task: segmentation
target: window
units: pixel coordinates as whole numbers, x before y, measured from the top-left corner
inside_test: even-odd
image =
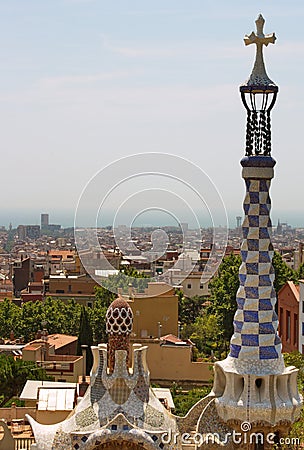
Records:
[[[304,336],[304,322],[302,322],[302,336]]]
[[[283,334],[283,309],[284,308],[280,307],[279,316],[279,334],[281,338]]]
[[[291,337],[290,333],[291,329],[291,318],[290,311],[286,311],[286,340],[289,341]]]
[[[187,288],[190,289],[191,289],[192,285],[189,283],[188,285],[187,283]]]
[[[62,289],[58,289],[57,288],[56,293],[60,294],[64,294],[64,290]]]
[[[293,344],[296,345],[298,344],[298,316],[295,312],[294,314],[294,321],[293,338]]]

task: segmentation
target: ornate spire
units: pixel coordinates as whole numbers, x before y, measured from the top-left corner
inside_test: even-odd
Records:
[[[246,156],[258,155],[265,156],[270,156],[271,152],[271,120],[270,113],[275,103],[278,91],[278,87],[268,76],[266,72],[263,56],[263,45],[267,46],[270,43],[275,43],[276,38],[274,33],[267,35],[264,34],[263,29],[265,21],[261,14],[256,21],[257,33],[253,32],[248,36],[247,34],[244,39],[245,45],[256,44],[256,58],[252,72],[249,78],[240,88],[242,101],[247,111],[246,148],[245,152]]]
[[[270,216],[271,199],[269,193],[271,181],[274,175],[275,160],[270,156],[270,111],[275,103],[278,87],[267,77],[262,54],[263,45],[275,42],[275,34],[265,36],[263,32],[264,19],[260,15],[256,22],[257,32],[245,37],[245,45],[255,43],[257,47],[256,61],[250,78],[240,89],[243,103],[247,111],[246,157],[242,159],[241,164],[243,168],[242,174],[246,187],[246,194],[243,206],[244,210],[244,221],[242,227],[243,239],[241,247],[242,262],[239,272],[240,285],[237,294],[237,309],[234,319],[234,333],[231,339],[229,356],[223,361],[215,363],[215,375],[213,391],[217,398],[216,403],[218,413],[222,420],[237,430],[237,424],[243,429],[241,423],[248,423],[252,431],[274,432],[285,433],[292,422],[298,417],[301,407],[301,398],[298,393],[296,380],[297,370],[293,367],[285,368],[281,350],[281,343],[277,333],[278,325],[278,318],[275,311],[276,293],[274,288],[273,247],[271,241],[271,232],[272,226]],[[280,427],[283,422],[286,429]],[[271,98],[268,106],[268,97]]]

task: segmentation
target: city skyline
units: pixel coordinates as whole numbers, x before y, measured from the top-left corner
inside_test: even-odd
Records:
[[[228,4],[223,1],[189,1],[186,6],[180,1],[166,3],[166,7],[158,0],[149,5],[136,1],[118,2],[110,6],[105,1],[83,0],[56,0],[50,3],[30,0],[26,4],[13,0],[9,3],[0,1],[2,42],[2,74],[0,112],[2,123],[2,141],[4,168],[1,179],[1,188],[8,198],[0,213],[0,224],[39,223],[40,211],[48,211],[55,222],[72,227],[77,202],[86,183],[96,172],[116,160],[135,153],[164,152],[187,158],[206,172],[219,190],[228,213],[230,227],[235,227],[235,216],[242,215],[241,206],[244,194],[239,162],[244,154],[246,114],[240,100],[238,87],[249,75],[254,59],[254,49],[245,47],[241,39],[255,28],[254,20],[261,11],[266,19],[265,33],[277,32],[277,43],[264,51],[268,73],[280,87],[278,100],[272,115],[273,139],[273,157],[277,160],[276,175],[272,185],[272,218],[274,226],[279,218],[295,226],[304,226],[304,214],[301,210],[301,167],[304,159],[300,146],[302,91],[300,84],[303,70],[302,58],[304,43],[300,34],[304,13],[304,6],[295,1],[257,2],[245,5],[238,0]],[[298,164],[290,164],[290,154]]]
[[[40,225],[40,215],[37,216],[30,213],[24,216],[19,216],[20,221],[16,215],[16,220],[9,220],[7,223],[1,222],[0,227],[5,227],[7,230],[11,224],[13,229],[15,229],[20,225]],[[161,221],[152,219],[145,222],[146,221],[137,220],[132,226],[132,228],[141,228],[150,227],[154,228],[161,227],[173,227],[182,228],[181,223],[177,223],[173,220]],[[291,222],[280,217],[276,221],[272,219],[272,227],[275,228],[278,226],[278,222],[281,224],[290,226],[291,228],[304,229],[304,224],[295,225]],[[70,228],[74,227],[74,222],[68,220],[63,216],[57,215],[58,220],[52,221],[57,225],[61,225],[62,228]],[[243,216],[233,215],[228,213],[228,221],[229,229],[237,228],[237,217],[242,217],[243,221]],[[114,225],[109,217],[108,223],[98,225],[98,227],[103,228],[111,227]],[[207,222],[201,221],[201,228],[206,229],[210,228],[210,224]],[[190,229],[197,229],[193,223],[187,223]],[[225,226],[220,223],[215,224],[215,228]],[[126,226],[126,223],[120,222],[117,226]],[[94,228],[84,223],[82,227]]]

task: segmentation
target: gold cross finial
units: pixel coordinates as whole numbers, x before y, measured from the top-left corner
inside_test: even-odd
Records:
[[[245,34],[244,42],[246,46],[252,44],[256,44],[256,58],[253,69],[249,80],[244,84],[248,86],[267,87],[276,86],[274,82],[269,78],[266,72],[263,56],[263,45],[268,46],[269,42],[270,43],[274,44],[276,39],[275,33],[265,35],[263,31],[265,21],[262,15],[260,14],[255,22],[256,24],[256,33],[252,32],[249,36]]]
[[[258,46],[268,45],[270,43],[274,44],[276,39],[275,33],[270,34],[266,35],[263,33],[264,23],[265,25],[265,20],[261,14],[260,14],[255,22],[256,26],[257,32],[252,32],[249,36],[245,35],[244,41],[245,45],[249,45],[253,43],[254,43]]]

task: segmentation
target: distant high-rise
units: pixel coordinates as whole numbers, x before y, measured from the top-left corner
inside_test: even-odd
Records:
[[[237,228],[240,228],[241,226],[242,217],[240,216],[236,216],[237,226]]]
[[[44,229],[48,227],[49,225],[49,214],[45,213],[42,213],[41,216],[41,229]]]
[[[20,225],[17,227],[17,231],[18,239],[23,241],[27,238],[32,239],[38,239],[40,236],[40,226],[38,225]]]

